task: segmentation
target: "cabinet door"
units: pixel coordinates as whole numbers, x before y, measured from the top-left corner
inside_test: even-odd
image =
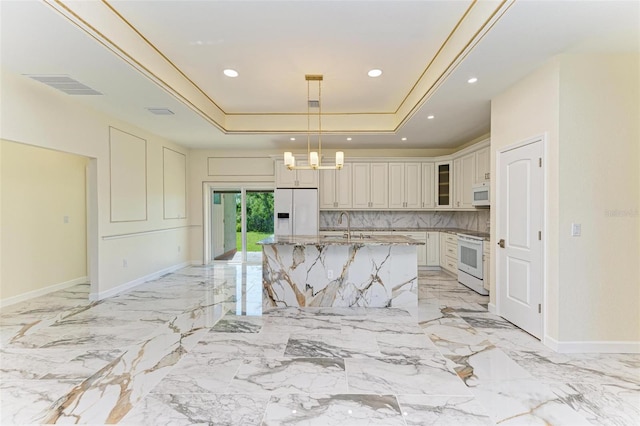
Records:
[[[318,170],[297,170],[297,181],[298,187],[311,188],[318,188]]]
[[[370,207],[375,209],[388,208],[388,193],[389,189],[388,184],[388,163],[370,163],[370,168],[371,172],[370,177],[371,181],[370,192]]]
[[[490,250],[487,242],[485,242],[483,253],[483,286],[485,290],[490,291]]]
[[[421,181],[422,183],[422,199],[421,208],[435,208],[434,183],[434,163],[422,163]]]
[[[354,209],[364,209],[369,208],[370,194],[370,167],[369,163],[353,163],[352,166],[352,198],[353,202],[352,204]]]
[[[390,163],[389,166],[389,208],[399,209],[404,208],[405,198],[405,165],[402,163]]]
[[[447,161],[445,162],[439,162],[435,164],[435,175],[436,207],[444,208],[448,208],[452,207],[452,178],[453,166],[451,161]]]
[[[446,251],[447,243],[446,245],[447,238],[447,234],[443,232],[440,232],[439,234],[440,252],[439,266],[444,267],[446,266]]]
[[[421,183],[421,163],[405,163],[404,167],[405,183],[405,208],[413,209],[417,209],[421,207],[421,190],[422,192]]]
[[[465,208],[472,209],[473,196],[472,189],[473,183],[475,176],[475,154],[471,153],[454,161],[455,179],[455,208]]]
[[[475,183],[479,183],[488,182],[490,179],[490,147],[486,147],[481,149],[475,153],[475,165],[476,169],[475,178]]]
[[[417,246],[417,254],[418,266],[427,266],[427,255],[428,251],[427,246],[425,244]],[[426,244],[426,232],[400,232],[402,231],[393,234],[399,235],[403,235],[411,238]]]
[[[337,207],[336,202],[336,184],[335,186],[336,171],[332,170],[320,170],[319,177],[319,199],[320,197],[319,206],[320,209],[329,209]]]
[[[335,201],[338,208],[352,208],[352,164],[346,163],[341,170],[335,170]]]
[[[426,266],[440,266],[440,243],[439,232],[427,232],[426,258]]]
[[[294,188],[296,185],[296,170],[289,170],[284,164],[284,160],[275,160],[275,172],[276,188]]]

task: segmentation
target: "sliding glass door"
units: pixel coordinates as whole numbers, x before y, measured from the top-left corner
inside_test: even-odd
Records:
[[[262,249],[256,242],[273,234],[273,190],[235,189],[212,189],[211,195],[211,251],[211,260],[223,260],[235,262],[242,262],[259,263],[262,259]]]

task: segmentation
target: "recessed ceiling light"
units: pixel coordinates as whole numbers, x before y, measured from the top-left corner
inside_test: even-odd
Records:
[[[400,139],[403,141],[406,141],[407,139],[408,138],[404,137]]]
[[[430,120],[433,119],[434,119],[434,115],[430,115],[426,118]]]
[[[236,77],[239,75],[237,71],[232,69],[226,69],[223,71],[224,75],[225,75],[229,77]]]
[[[350,137],[349,137],[345,140],[350,141],[353,139]]]
[[[290,139],[291,141],[295,141],[297,139],[295,137],[291,137]]]
[[[468,83],[472,84],[477,82],[479,80],[475,77],[471,77],[473,78],[468,79]]]
[[[368,72],[368,76],[373,78],[378,77],[382,75],[382,70],[378,69],[373,69]]]

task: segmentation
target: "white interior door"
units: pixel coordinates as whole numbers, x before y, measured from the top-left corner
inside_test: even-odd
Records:
[[[498,234],[497,261],[498,311],[504,318],[538,338],[542,336],[542,317],[541,310],[543,291],[543,244],[541,240],[543,221],[543,203],[542,140],[500,153],[498,159],[498,178],[497,185],[498,195],[497,226]]]

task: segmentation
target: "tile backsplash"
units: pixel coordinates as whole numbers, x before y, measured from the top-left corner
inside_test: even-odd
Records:
[[[484,232],[489,232],[490,209],[480,209],[475,211],[350,211],[351,225],[352,229],[395,229],[456,228]],[[338,225],[339,211],[320,211],[319,223],[320,229],[345,227],[344,221],[342,226]]]

